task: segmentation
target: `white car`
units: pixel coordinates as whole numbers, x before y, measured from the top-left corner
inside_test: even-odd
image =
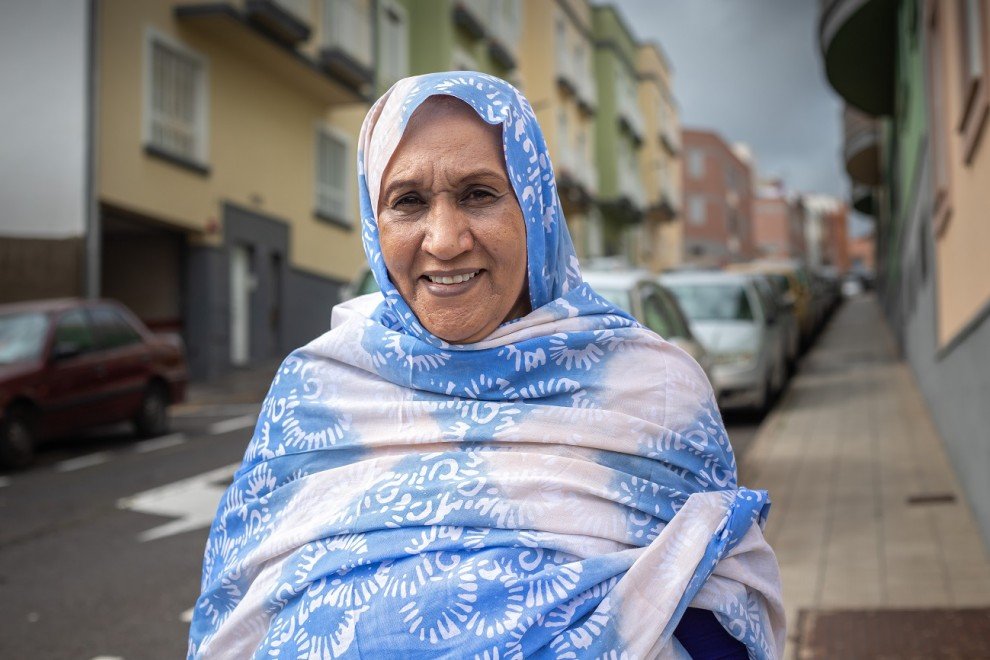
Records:
[[[702,368],[711,381],[711,359],[703,344],[695,336],[685,315],[673,295],[657,282],[655,275],[642,271],[625,270],[621,271],[602,271],[586,270],[582,272],[584,279],[594,290],[621,309],[629,313],[644,325],[689,354]]]
[[[786,384],[787,368],[787,352],[783,326],[777,310],[760,291],[755,275],[714,271],[673,273],[661,276],[661,282],[674,294],[689,320],[693,331],[711,355],[713,363],[712,381],[722,408],[751,408],[764,412],[769,408],[775,395]]]

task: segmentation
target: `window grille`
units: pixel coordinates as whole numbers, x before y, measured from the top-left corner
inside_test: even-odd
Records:
[[[346,168],[347,164],[347,144],[342,138],[325,129],[319,129],[317,133],[316,182],[316,209],[319,214],[350,224],[347,200]]]
[[[204,128],[205,96],[204,66],[201,59],[157,37],[152,37],[149,52],[150,96],[148,106],[148,141],[151,146],[178,157],[199,162],[205,161],[205,132]]]

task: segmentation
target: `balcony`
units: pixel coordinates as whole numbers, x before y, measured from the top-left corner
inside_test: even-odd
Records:
[[[371,2],[367,0],[336,0],[326,3],[324,13],[324,28],[325,42],[320,53],[321,64],[328,70],[344,80],[360,93],[365,94],[370,91],[371,83],[374,78],[374,63],[372,47],[372,15]]]
[[[862,184],[853,184],[851,196],[853,208],[861,213],[870,216],[875,216],[878,210],[877,205],[876,189],[870,186]]]
[[[327,104],[353,103],[364,100],[352,87],[308,57],[252,20],[233,3],[219,2],[200,4],[185,4],[174,8],[173,15],[180,24],[221,46],[228,48],[244,61],[271,73],[288,84]]]
[[[625,159],[620,159],[618,166],[618,189],[620,195],[634,211],[641,211],[647,207],[647,196],[641,179],[639,170],[635,163],[625,162]]]
[[[490,40],[488,45],[489,53],[493,60],[504,69],[512,69],[516,67],[517,51],[521,30],[521,13],[520,0],[503,0],[499,2],[489,2],[489,34]]]
[[[245,14],[249,21],[279,41],[290,46],[296,46],[307,40],[310,35],[308,2],[297,0],[246,0],[245,5]]]
[[[873,186],[877,185],[881,182],[880,169],[880,133],[878,121],[848,106],[843,113],[844,135],[844,158],[847,172],[853,182]]]
[[[472,37],[479,39],[485,36],[485,25],[489,18],[491,0],[456,0],[452,9],[454,22]]]
[[[892,115],[894,104],[896,20],[897,0],[821,0],[819,31],[820,44],[823,54],[826,75],[833,88],[851,105],[871,116]]]
[[[591,45],[587,44],[577,48],[574,53],[569,52],[566,43],[558,43],[556,47],[556,62],[557,82],[574,96],[582,110],[589,114],[593,113],[597,105],[597,97],[593,70],[590,57]]]
[[[665,176],[661,186],[661,190],[660,207],[669,220],[676,218],[679,213],[681,208],[680,189],[672,180],[671,176]]]
[[[563,197],[572,202],[582,204],[590,203],[596,192],[597,172],[594,164],[576,150],[568,146],[565,146],[556,150],[556,157],[554,161],[558,187]]]

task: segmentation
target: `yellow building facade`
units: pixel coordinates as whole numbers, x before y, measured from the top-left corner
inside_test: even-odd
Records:
[[[556,0],[543,2],[525,2],[519,64],[520,83],[536,114],[547,140],[565,216],[579,257],[597,256],[596,213],[594,202],[597,192],[598,173],[594,145],[594,118],[597,105],[593,59],[592,16],[590,3],[584,0]]]
[[[683,234],[680,210],[680,127],[677,107],[672,90],[672,75],[668,59],[657,44],[640,44],[637,54],[638,84],[638,101],[644,124],[644,139],[639,152],[639,170],[642,177],[646,200],[646,209],[635,256],[638,264],[656,272],[679,265],[683,259]]]
[[[361,245],[355,167],[357,133],[373,87],[372,6],[370,2],[193,3],[164,0],[102,0],[98,11],[96,187],[100,212],[102,295],[122,300],[153,327],[182,331],[194,374],[207,378],[235,366],[277,357],[328,328],[330,308],[364,261]]]

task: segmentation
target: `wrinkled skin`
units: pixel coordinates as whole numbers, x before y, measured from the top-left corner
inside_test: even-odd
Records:
[[[381,250],[391,280],[425,329],[449,343],[474,343],[484,338],[504,322],[528,314],[526,234],[523,215],[506,172],[500,127],[487,124],[468,106],[455,98],[435,97],[424,102],[412,115],[400,142],[383,174],[377,210]],[[458,278],[476,273],[470,280],[454,284],[433,281],[429,278]]]

